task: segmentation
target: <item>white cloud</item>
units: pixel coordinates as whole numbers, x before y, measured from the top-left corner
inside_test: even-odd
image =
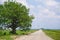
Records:
[[[41,2],[43,0],[34,0],[37,2]]]
[[[56,6],[58,3],[54,0],[46,0],[45,2],[47,6]]]
[[[30,10],[31,9],[35,9],[35,6],[33,5],[29,5]]]
[[[54,16],[56,14],[48,9],[44,9],[43,11],[42,9],[42,13],[48,16]]]
[[[54,0],[44,0],[42,1],[40,0],[45,6],[45,7],[41,5],[36,6],[36,9],[40,12],[37,14],[39,14],[38,18],[40,15],[40,18],[46,17],[47,19],[47,17],[50,18],[60,18],[60,16],[56,15],[56,12],[54,10],[57,10],[54,8],[60,8],[58,4],[60,4]],[[60,10],[58,9],[57,9],[58,11]],[[38,3],[39,0],[38,1],[37,1]],[[53,6],[53,10],[52,9]],[[37,15],[36,14],[36,16],[37,16]]]
[[[59,3],[54,0],[34,0],[37,2],[41,2],[48,6],[55,6]]]
[[[51,10],[48,8],[46,8],[40,5],[39,4],[36,8],[38,9],[39,13],[37,15],[35,12],[35,16],[42,18],[60,18],[60,16],[56,15],[56,12]]]

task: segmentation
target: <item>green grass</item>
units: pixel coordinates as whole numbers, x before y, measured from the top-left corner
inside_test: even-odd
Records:
[[[13,40],[11,37],[10,33],[9,35],[9,30],[0,30],[0,40]],[[5,33],[5,34],[4,35],[4,33]]]
[[[46,34],[55,40],[60,40],[60,30],[43,30]]]
[[[14,38],[10,37],[15,35],[8,33],[11,31],[7,30],[0,30],[0,40],[14,40],[12,39]],[[18,30],[16,31],[17,35],[14,36],[22,35],[27,35],[36,31],[38,30],[31,30],[27,31],[29,30],[25,31]],[[5,33],[5,34],[4,35],[4,33]]]
[[[17,30],[17,34],[20,35],[27,35],[36,31],[38,30],[31,30],[27,31],[29,30],[25,31]]]
[[[10,35],[3,35],[5,36],[0,36],[0,40],[13,40],[13,37],[12,39]]]

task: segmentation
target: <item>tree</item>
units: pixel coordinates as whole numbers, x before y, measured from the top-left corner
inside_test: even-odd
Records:
[[[11,33],[15,34],[16,32],[16,28],[19,27],[23,29],[30,28],[31,26],[32,20],[34,17],[33,16],[29,16],[29,10],[26,6],[21,4],[21,3],[11,1],[5,2],[3,2],[5,3],[1,5],[0,9],[2,9],[0,11],[1,21],[2,19],[1,24],[6,25],[7,28],[11,28],[12,29]]]

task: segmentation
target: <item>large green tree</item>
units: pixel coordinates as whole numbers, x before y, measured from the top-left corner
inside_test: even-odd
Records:
[[[14,33],[12,34],[16,33],[16,28],[19,27],[22,29],[29,29],[31,26],[32,20],[34,17],[29,15],[29,9],[24,5],[20,3],[11,1],[7,1],[9,2],[4,2],[4,4],[0,5],[0,21],[1,19],[0,24],[6,25],[7,28],[11,28],[12,29],[11,33]]]

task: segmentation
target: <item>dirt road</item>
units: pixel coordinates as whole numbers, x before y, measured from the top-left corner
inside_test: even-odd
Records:
[[[49,37],[41,30],[37,31],[29,35],[22,36],[15,39],[16,40],[53,40],[53,39]]]

